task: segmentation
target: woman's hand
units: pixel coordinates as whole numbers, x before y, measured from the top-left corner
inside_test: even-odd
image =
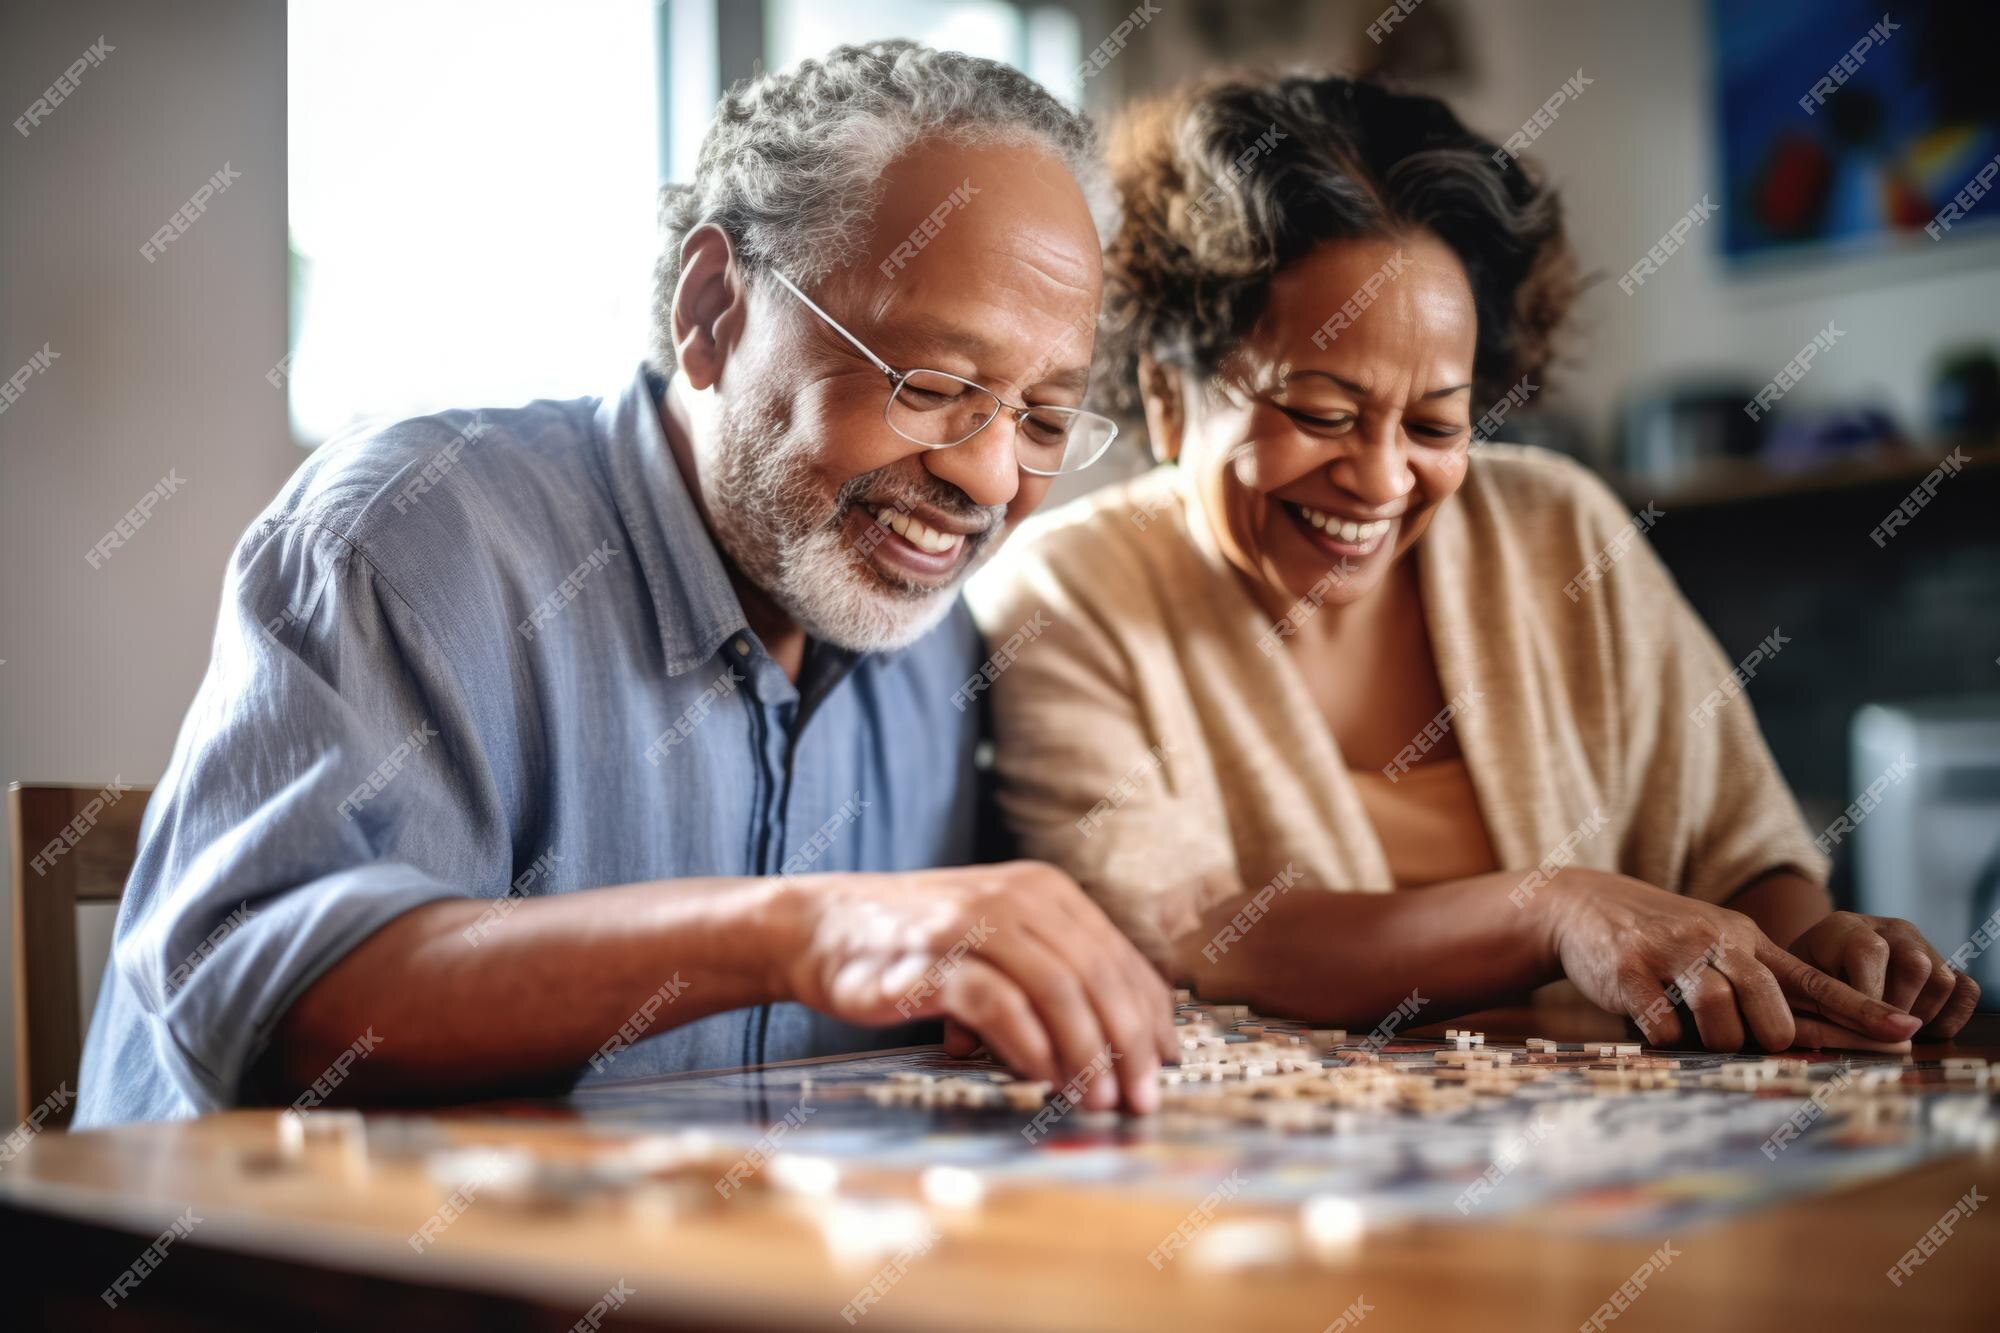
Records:
[[[1552,946],[1565,974],[1597,1006],[1631,1016],[1650,1045],[1669,1046],[1687,1036],[1674,1008],[1681,1002],[1692,1012],[1702,1045],[1721,1052],[1741,1049],[1749,1035],[1766,1050],[1825,1045],[1880,1049],[1903,1046],[1921,1026],[1921,1020],[1814,967],[1808,955],[1793,955],[1775,945],[1748,916],[1607,872],[1571,869],[1556,876],[1548,909]]]
[[[1809,964],[1839,978],[1858,991],[1913,1015],[1924,1024],[1925,1036],[1945,1040],[1959,1033],[1977,1005],[1981,989],[1971,977],[1955,970],[1912,924],[1901,919],[1835,911],[1810,927],[1793,942],[1789,951]]]

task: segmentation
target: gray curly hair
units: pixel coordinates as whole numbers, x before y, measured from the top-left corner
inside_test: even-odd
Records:
[[[663,186],[659,216],[664,245],[655,268],[652,363],[665,372],[673,370],[672,309],[685,237],[699,225],[714,222],[728,234],[740,259],[753,270],[776,268],[804,284],[857,257],[860,231],[874,213],[884,169],[918,139],[942,136],[960,143],[1027,142],[1043,144],[1068,166],[1100,220],[1107,200],[1092,126],[1024,74],[999,63],[902,39],[836,47],[822,59],[736,84],[722,98],[701,147],[693,183]]]

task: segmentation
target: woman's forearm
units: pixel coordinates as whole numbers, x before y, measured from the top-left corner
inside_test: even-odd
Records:
[[[1763,875],[1740,890],[1722,905],[1750,917],[1771,940],[1782,948],[1789,948],[1809,928],[1831,913],[1833,904],[1825,888],[1794,871],[1780,870]]]
[[[1265,1014],[1327,1024],[1370,1025],[1413,998],[1436,1018],[1487,1006],[1561,977],[1552,925],[1557,886],[1554,882],[1517,904],[1521,872],[1486,875],[1393,893],[1349,893],[1294,889],[1270,901],[1254,921],[1238,919],[1255,896],[1244,894],[1205,912],[1198,928],[1175,940],[1176,979],[1208,999],[1241,1000]]]

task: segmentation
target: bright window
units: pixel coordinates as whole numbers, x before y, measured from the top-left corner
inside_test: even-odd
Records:
[[[477,5],[424,0],[292,0],[289,12],[289,205],[294,264],[294,351],[288,372],[294,427],[301,441],[314,444],[358,420],[611,391],[646,352],[660,155],[655,9],[650,0],[549,4],[542,0],[491,0]]]
[[[767,60],[771,68],[782,69],[841,44],[895,37],[912,38],[929,45],[1012,64],[1037,80],[1057,97],[1075,106],[1080,97],[1078,23],[1070,9],[1054,5],[1023,5],[1001,0],[852,0],[848,3],[829,3],[825,0],[765,0]]]

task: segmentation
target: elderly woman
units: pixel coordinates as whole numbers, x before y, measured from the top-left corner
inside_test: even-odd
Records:
[[[1122,383],[1141,400],[1158,469],[1031,524],[974,587],[975,611],[996,640],[1032,628],[994,687],[1004,808],[1027,853],[1067,869],[1163,970],[1205,992],[1315,1021],[1365,1023],[1401,1007],[1441,1019],[1565,978],[1659,1045],[1696,1037],[1717,1049],[1823,1044],[1891,1046],[1960,1028],[1978,991],[1906,922],[1830,911],[1825,866],[1718,648],[1638,532],[1646,525],[1585,469],[1544,451],[1479,443],[1474,420],[1538,387],[1575,282],[1555,194],[1437,102],[1335,77],[1212,82],[1133,117],[1113,142],[1123,221],[1106,255],[1108,340]]]

